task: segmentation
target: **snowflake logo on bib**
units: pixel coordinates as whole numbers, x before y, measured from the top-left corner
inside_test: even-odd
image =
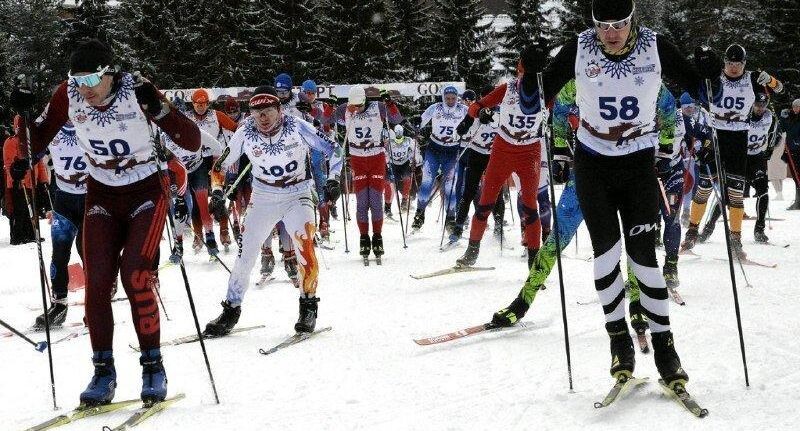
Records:
[[[636,58],[632,56],[630,56],[617,62],[609,60],[601,57],[602,67],[605,73],[613,78],[620,78],[627,77],[628,74],[632,72]]]
[[[63,142],[67,146],[71,147],[77,145],[78,141],[76,133],[74,129],[66,130],[62,129],[59,134],[57,142]]]
[[[78,87],[70,80],[68,83],[67,90],[70,98],[71,98],[76,101],[76,102],[81,103],[85,100],[83,98],[78,91]]]
[[[588,50],[591,55],[597,55],[600,49],[599,43],[595,30],[583,32],[579,36],[579,43],[582,48]]]
[[[112,104],[108,108],[103,111],[101,111],[91,106],[88,114],[89,118],[99,126],[104,127],[111,124],[111,122],[115,119],[117,115],[117,111],[116,106]]]
[[[130,99],[131,92],[134,87],[134,82],[133,77],[129,74],[125,74],[121,80],[119,89],[117,91],[117,95],[116,97],[120,100],[126,101]]]
[[[640,27],[639,33],[634,50],[638,56],[640,54],[644,51],[652,47],[652,43],[656,41],[656,33],[649,29]]]

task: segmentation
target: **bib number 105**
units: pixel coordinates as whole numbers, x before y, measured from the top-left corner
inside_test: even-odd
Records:
[[[600,116],[606,120],[614,120],[618,118],[625,120],[631,120],[639,116],[640,110],[638,106],[638,98],[631,96],[622,97],[617,103],[617,97],[600,97],[599,102]]]

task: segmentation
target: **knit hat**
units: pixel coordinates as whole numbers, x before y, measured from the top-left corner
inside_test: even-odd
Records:
[[[90,39],[79,44],[70,56],[70,74],[85,72],[93,73],[101,70],[107,66],[113,66],[114,59],[114,55],[111,49],[104,43],[97,39]]]

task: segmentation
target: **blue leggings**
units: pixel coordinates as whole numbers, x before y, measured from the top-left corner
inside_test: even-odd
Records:
[[[419,188],[417,205],[418,211],[424,211],[432,196],[434,181],[438,173],[442,173],[442,192],[447,200],[447,216],[455,216],[455,213],[457,201],[453,187],[455,178],[455,170],[459,152],[459,147],[444,147],[429,141],[425,156],[423,167],[423,178]]]

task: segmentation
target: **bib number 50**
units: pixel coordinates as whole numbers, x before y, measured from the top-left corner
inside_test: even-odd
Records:
[[[93,150],[94,154],[101,156],[107,156],[111,155],[118,157],[126,156],[130,154],[130,146],[126,141],[119,139],[114,139],[107,142],[100,140],[89,140],[89,143]]]
[[[618,104],[616,97],[600,97],[599,102],[600,116],[606,120],[614,120],[618,118],[625,120],[631,120],[637,117],[640,113],[640,109],[638,106],[638,98],[631,96],[627,96],[620,99]]]

